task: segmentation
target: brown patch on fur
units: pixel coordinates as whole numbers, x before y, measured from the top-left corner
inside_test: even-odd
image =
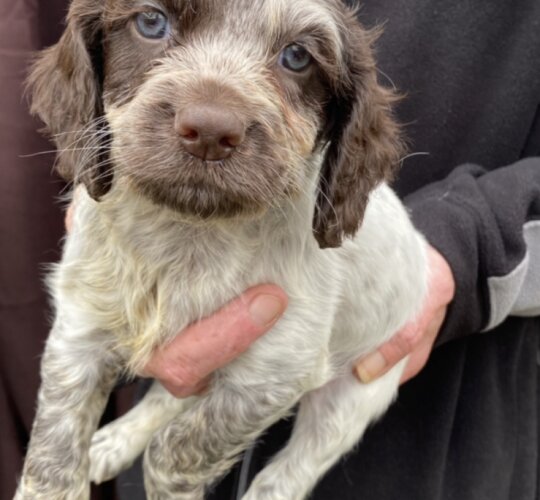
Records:
[[[101,39],[102,37],[101,22],[103,3],[89,0],[79,0],[72,3],[68,14],[66,30],[58,43],[43,52],[35,62],[28,81],[28,86],[32,93],[32,112],[40,116],[46,125],[45,130],[53,139],[59,150],[56,168],[67,181],[84,182],[90,194],[97,198],[109,190],[112,178],[108,164],[106,143],[110,137],[105,121],[101,119],[103,115],[103,107],[101,98],[103,78]]]
[[[339,82],[333,82],[337,89],[336,95],[328,106],[330,128],[327,132],[329,144],[325,160],[322,167],[319,191],[313,225],[315,237],[322,248],[340,246],[344,237],[354,235],[360,227],[371,191],[381,182],[391,180],[399,165],[399,160],[404,150],[399,127],[392,117],[392,105],[399,99],[396,94],[378,84],[376,69],[371,47],[378,36],[378,31],[368,32],[360,27],[353,12],[349,12],[344,21],[345,29],[342,36],[345,45],[346,73],[341,75]]]

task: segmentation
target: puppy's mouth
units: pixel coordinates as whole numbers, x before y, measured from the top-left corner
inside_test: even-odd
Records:
[[[137,186],[138,190],[156,203],[165,206],[181,213],[203,219],[228,218],[249,214],[255,215],[263,210],[264,203],[240,196],[236,193],[229,193],[208,184],[195,184],[175,183],[165,190],[160,182],[146,182]]]
[[[127,179],[136,190],[156,203],[186,214],[207,219],[259,214],[285,195],[289,187],[289,170],[286,166],[284,147],[271,140],[261,127],[253,125],[247,129],[245,138],[236,145],[238,138],[227,136],[203,137],[198,143],[196,135],[187,131],[184,137],[170,134],[159,128],[150,134],[141,129],[125,134],[120,133],[119,144],[115,158],[116,174]]]

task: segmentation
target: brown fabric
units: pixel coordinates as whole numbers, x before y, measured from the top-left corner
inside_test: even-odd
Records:
[[[37,24],[40,9],[35,1],[0,0],[0,6],[0,193],[0,419],[2,427],[2,437],[0,441],[0,498],[5,500],[12,498],[32,420],[39,379],[38,373],[39,357],[48,328],[46,300],[41,281],[43,270],[42,264],[56,259],[58,255],[58,244],[62,231],[62,218],[58,206],[52,202],[62,185],[50,177],[51,155],[21,159],[21,155],[50,150],[50,145],[35,132],[36,124],[28,115],[21,89],[27,63],[31,53],[42,45],[42,37]]]
[[[0,0],[0,426],[0,500],[10,500],[13,496],[32,422],[39,380],[39,359],[50,323],[50,315],[43,283],[45,264],[59,259],[61,238],[63,231],[63,216],[57,198],[65,186],[59,179],[51,174],[54,155],[48,154],[29,157],[23,156],[51,150],[52,146],[35,131],[40,125],[29,116],[27,103],[21,94],[29,60],[35,51],[55,42],[60,33],[67,2],[63,0]],[[111,485],[94,492],[94,500],[114,499]]]

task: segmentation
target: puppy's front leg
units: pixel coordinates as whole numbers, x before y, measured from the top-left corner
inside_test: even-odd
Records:
[[[369,384],[361,384],[352,374],[332,381],[326,385],[307,394],[302,398],[293,433],[289,442],[257,476],[243,500],[304,500],[320,478],[345,454],[351,450],[359,441],[369,424],[384,413],[395,397],[405,362],[402,362],[385,375]]]
[[[205,489],[232,467],[241,452],[247,448],[267,427],[286,414],[297,401],[301,392],[293,388],[294,384],[284,384],[261,387],[254,386],[238,388],[222,385],[214,390],[182,416],[172,422],[167,428],[155,435],[146,451],[144,464],[146,492],[149,500],[203,500]]]
[[[72,341],[64,335],[65,328],[56,326],[48,339],[41,366],[42,382],[39,393],[38,407],[22,476],[15,500],[83,500],[89,498],[88,464],[88,450],[91,437],[96,428],[115,379],[115,370],[106,364],[103,349],[86,337]]]
[[[131,410],[120,418],[100,429],[93,435],[90,451],[90,479],[98,484],[113,478],[121,472],[131,466],[135,459],[143,452],[154,433],[165,425],[173,418],[191,406],[198,398],[176,399],[170,394],[156,381],[142,400]]]

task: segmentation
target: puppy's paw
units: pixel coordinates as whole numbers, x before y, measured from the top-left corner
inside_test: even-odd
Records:
[[[135,460],[143,451],[147,441],[134,433],[117,422],[113,422],[99,430],[93,436],[89,453],[90,461],[90,480],[97,484],[107,481],[115,477],[121,472],[131,466]]]

